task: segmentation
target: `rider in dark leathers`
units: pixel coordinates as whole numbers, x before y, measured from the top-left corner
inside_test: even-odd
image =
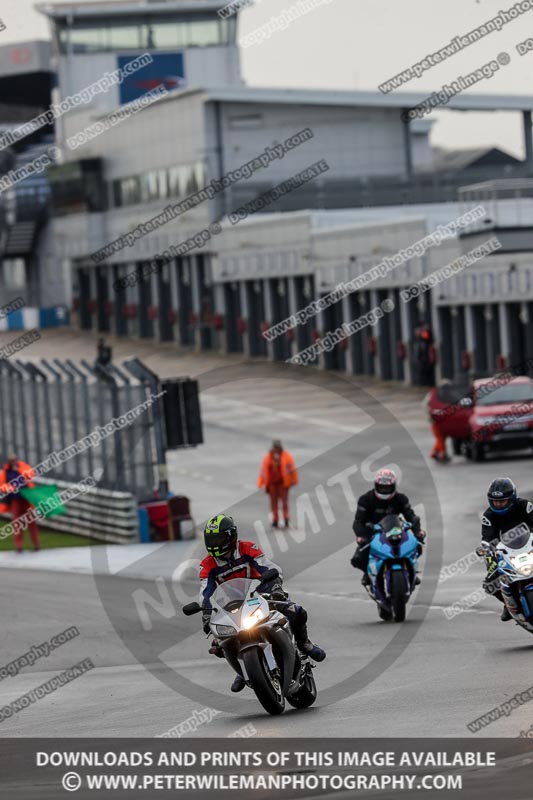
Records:
[[[369,544],[374,532],[373,527],[389,514],[402,515],[407,522],[411,523],[413,532],[421,544],[425,542],[425,532],[420,530],[420,520],[414,511],[407,496],[396,491],[397,480],[395,473],[388,469],[382,469],[376,474],[374,488],[362,495],[359,499],[353,524],[353,528],[358,546],[351,560],[351,565],[363,571],[362,585],[369,585],[370,581],[367,572],[369,553]]]
[[[500,535],[522,523],[526,523],[533,532],[533,503],[524,498],[518,497],[516,487],[513,481],[507,477],[501,477],[492,481],[487,492],[489,507],[484,511],[481,522],[481,530],[482,546],[489,545],[493,548],[500,540]],[[503,599],[499,586],[499,580],[497,570],[497,562],[493,556],[489,555],[485,557],[487,573],[483,583],[483,587],[487,593],[495,597],[503,603]],[[501,616],[501,621],[507,621],[512,618],[505,604]]]

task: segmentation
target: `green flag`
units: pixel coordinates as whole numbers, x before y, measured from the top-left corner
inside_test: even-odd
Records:
[[[50,517],[67,512],[61,501],[57,485],[40,485],[33,488],[20,488],[20,494],[33,506],[38,506],[43,513],[44,518]]]

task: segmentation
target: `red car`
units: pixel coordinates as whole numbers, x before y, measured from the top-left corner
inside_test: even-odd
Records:
[[[508,380],[503,376],[498,377],[475,380],[469,390],[452,402],[443,402],[445,396],[450,396],[451,386],[433,390],[429,402],[432,419],[438,422],[444,436],[452,438],[455,454],[464,453],[466,457],[475,461],[482,461],[491,450],[514,450],[528,448],[533,448],[533,380],[525,375]],[[457,396],[462,394],[457,388],[453,387]]]

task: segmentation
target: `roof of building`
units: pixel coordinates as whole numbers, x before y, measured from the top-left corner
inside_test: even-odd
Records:
[[[241,86],[229,86],[207,89],[208,99],[229,102],[289,103],[303,105],[353,106],[410,109],[422,103],[427,97],[425,93],[396,92],[385,95],[378,91],[358,91],[270,88]],[[513,111],[533,110],[533,95],[522,95],[470,94],[464,93],[449,100],[443,109],[490,111],[504,110]]]
[[[203,94],[206,101],[217,102],[238,103],[307,105],[390,109],[409,109],[422,102],[425,96],[421,94],[397,92],[393,94],[385,95],[378,91],[358,91],[270,88],[241,85],[208,88],[192,87],[173,91],[157,102],[171,102],[181,97],[193,94]],[[451,99],[443,109],[466,111],[533,111],[533,95],[508,95],[468,94]],[[419,126],[421,120],[415,120],[412,124]]]
[[[284,211],[264,212],[251,216],[239,224],[239,228],[267,225],[274,223],[278,226],[283,224],[291,225],[299,221],[307,224],[311,232],[322,234],[339,233],[343,230],[349,231],[359,228],[366,229],[387,224],[400,225],[416,221],[424,223],[428,232],[432,231],[448,223],[461,212],[460,204],[456,201],[431,204],[418,204],[410,206],[386,206],[366,208],[328,209],[302,209],[294,211]]]
[[[190,12],[215,11],[228,4],[228,0],[165,0],[150,2],[143,0],[95,0],[91,2],[40,3],[36,5],[37,10],[51,18],[61,18],[71,15],[79,17],[112,16],[166,13],[174,11],[186,11]]]
[[[520,164],[520,160],[498,147],[481,147],[480,148],[454,149],[449,150],[442,148],[436,148],[433,162],[432,169],[436,171],[458,171],[474,167],[482,161],[493,160],[499,163],[506,162]]]

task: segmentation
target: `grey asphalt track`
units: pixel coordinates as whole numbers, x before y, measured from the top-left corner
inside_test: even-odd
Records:
[[[203,404],[206,444],[196,450],[169,454],[169,471],[172,489],[190,495],[197,523],[221,509],[235,513],[242,537],[271,543],[275,560],[283,566],[290,595],[309,610],[311,637],[326,649],[329,657],[314,671],[320,694],[316,706],[304,713],[290,709],[282,717],[268,718],[248,689],[236,697],[228,694],[232,675],[225,663],[208,655],[198,618],[183,618],[178,607],[197,591],[189,571],[180,585],[155,580],[148,555],[144,566],[151,579],[128,578],[128,569],[118,575],[82,575],[44,570],[0,569],[0,666],[74,624],[81,635],[14,676],[0,680],[1,707],[79,661],[90,657],[96,668],[0,723],[0,736],[160,736],[208,705],[219,713],[189,736],[226,737],[251,724],[256,736],[469,737],[468,723],[532,686],[533,639],[512,623],[499,622],[500,603],[488,597],[449,621],[443,610],[478,589],[484,572],[480,563],[437,585],[439,570],[473,551],[479,540],[479,521],[487,485],[496,474],[511,474],[525,495],[530,489],[531,458],[524,456],[473,465],[456,456],[450,465],[436,465],[426,457],[432,444],[419,390],[367,383],[368,394],[346,398],[331,390],[326,375],[313,385],[287,374],[266,379],[243,366],[223,388],[208,376]],[[353,501],[339,483],[338,474],[351,469],[349,480],[354,496],[370,487],[371,471],[390,462],[402,470],[402,487],[425,517],[429,541],[422,583],[403,626],[382,623],[348,561],[353,551]],[[281,438],[301,466],[301,483],[291,500],[295,530],[275,536],[268,529],[266,496],[254,488],[259,464],[273,437]],[[531,705],[525,703],[477,733],[477,737],[516,737],[532,723]],[[140,592],[159,600],[161,611],[152,602],[149,624],[139,618]],[[338,699],[339,687],[356,673],[355,690]],[[163,544],[155,557],[163,562],[176,556]],[[143,574],[142,560],[130,573]],[[438,530],[440,510],[444,521],[443,531]]]

